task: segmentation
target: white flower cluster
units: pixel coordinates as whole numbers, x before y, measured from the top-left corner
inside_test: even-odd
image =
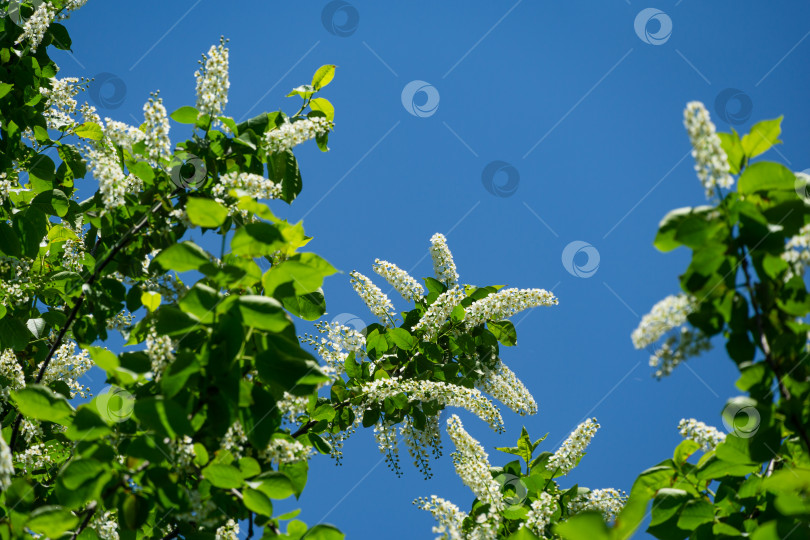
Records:
[[[337,323],[319,322],[314,325],[321,334],[327,334],[327,338],[321,337],[319,341],[315,336],[306,335],[300,340],[315,347],[317,353],[327,364],[329,374],[340,375],[345,371],[344,363],[350,352],[354,352],[358,359],[362,358],[365,344],[365,337],[360,333],[349,327]]]
[[[239,190],[245,192],[248,196],[259,199],[275,199],[280,198],[282,191],[282,186],[258,174],[233,171],[219,177],[219,182],[212,187],[212,193],[216,198],[218,202],[225,203],[225,198],[232,189]]]
[[[73,115],[75,114],[77,103],[74,98],[79,92],[85,89],[79,84],[81,79],[73,78],[65,78],[61,79],[51,78],[50,81],[51,88],[41,87],[40,92],[46,99],[46,108],[43,114],[49,129],[59,130],[68,126],[74,123]]]
[[[786,281],[791,279],[795,276],[803,277],[808,266],[810,266],[810,224],[802,226],[797,235],[791,237],[786,244],[782,257],[789,264],[789,268],[785,278]]]
[[[134,316],[125,309],[114,316],[108,319],[106,325],[107,329],[116,330],[123,333],[127,332],[131,328],[134,318]]]
[[[171,143],[169,137],[169,132],[170,126],[167,113],[158,92],[153,94],[148,101],[143,107],[145,122],[145,142],[149,157],[153,163],[169,158],[171,153]]]
[[[693,101],[688,103],[684,111],[684,124],[687,130],[693,149],[692,154],[695,160],[695,169],[699,178],[705,189],[707,198],[714,196],[716,187],[729,188],[733,186],[734,178],[729,174],[730,168],[727,156],[722,147],[721,141],[711,120],[708,112],[702,102]]]
[[[424,332],[424,340],[429,341],[433,339],[441,328],[445,323],[455,307],[459,305],[465,296],[464,292],[456,286],[444,292],[432,303],[424,314],[413,328],[413,332]]]
[[[572,514],[580,513],[589,510],[597,511],[601,513],[606,521],[610,522],[614,520],[623,507],[627,499],[627,494],[612,488],[605,489],[595,489],[583,494],[578,495],[571,500],[569,509]]]
[[[21,424],[21,432],[27,443],[31,444],[35,440],[43,438],[44,434],[41,425],[38,421],[24,418]]]
[[[344,430],[342,430],[337,433],[326,433],[328,441],[331,446],[330,456],[334,459],[337,465],[341,465],[343,456],[342,449],[345,441],[350,437],[356,433],[357,429],[362,421],[364,411],[362,407],[354,405],[349,405],[354,415],[354,422]]]
[[[444,235],[436,232],[430,239],[431,243],[430,251],[433,262],[434,271],[437,280],[452,288],[456,286],[459,278],[453,258]]]
[[[366,276],[356,271],[350,272],[352,286],[357,293],[363,300],[372,313],[386,326],[391,327],[394,314],[394,308],[392,303],[385,293],[384,293]]]
[[[527,388],[517,377],[499,358],[494,369],[489,371],[477,383],[478,388],[501,402],[511,410],[521,415],[531,414],[537,414],[537,403]]]
[[[84,6],[88,0],[67,0],[64,5],[63,9],[67,12],[62,14],[61,13],[60,18],[69,18],[69,12],[77,10]]]
[[[428,449],[431,449],[434,458],[438,458],[442,455],[441,448],[441,438],[439,426],[439,419],[438,415],[426,417],[425,427],[421,430],[415,428],[413,424],[413,419],[409,416],[405,418],[399,429],[416,467],[420,469],[427,480],[433,476],[429,462],[429,453]]]
[[[102,514],[97,514],[90,524],[89,527],[93,529],[101,540],[119,540],[118,527],[119,529],[115,513],[111,511],[106,511]]]
[[[437,496],[431,495],[429,499],[421,497],[415,500],[414,503],[418,508],[430,512],[439,525],[433,527],[432,532],[441,535],[436,540],[442,539],[447,540],[467,540],[462,529],[462,521],[467,518],[468,514],[462,511],[453,503]]]
[[[208,57],[203,56],[203,60],[200,61],[201,67],[195,72],[197,99],[197,108],[201,114],[217,115],[222,113],[228,101],[228,91],[230,86],[229,77],[229,49],[224,46],[227,41],[222,37],[218,46],[212,45],[208,52]]]
[[[6,172],[0,172],[0,205],[2,205],[9,196],[10,193],[18,188],[18,184],[16,180],[12,179],[8,179]]]
[[[291,441],[280,438],[276,438],[271,440],[266,449],[258,454],[260,458],[280,464],[283,463],[290,463],[307,460],[312,455],[312,448],[305,446],[297,440]]]
[[[44,444],[36,444],[28,447],[25,451],[14,456],[14,460],[21,465],[26,474],[30,472],[49,467],[55,463]]]
[[[164,371],[175,359],[173,351],[174,346],[170,337],[165,335],[159,335],[154,324],[150,326],[147,333],[146,342],[147,347],[146,351],[150,361],[152,374],[155,381],[159,381]]]
[[[0,303],[6,306],[10,306],[28,303],[35,285],[31,280],[32,275],[31,270],[32,260],[24,258],[4,257],[0,256],[0,277],[0,299]]]
[[[25,385],[24,373],[12,349],[5,349],[0,356],[0,376],[8,380],[10,385],[0,388],[0,396],[3,402],[8,402],[11,390],[22,389]],[[3,407],[0,407],[1,412]]]
[[[404,380],[398,377],[390,379],[380,379],[364,384],[360,389],[367,402],[381,403],[385,398],[395,396],[401,393],[407,394],[410,401],[425,402],[435,400],[443,407],[458,407],[469,411],[488,423],[498,433],[503,431],[503,421],[498,407],[488,399],[478,390],[450,384],[445,382],[424,380]]]
[[[237,420],[227,430],[220,443],[220,448],[228,452],[237,460],[243,457],[247,441],[247,437],[241,422]]]
[[[719,443],[725,441],[726,435],[715,428],[697,420],[693,419],[683,419],[679,422],[678,427],[680,435],[699,444],[704,451],[709,451],[714,450]]]
[[[51,2],[45,2],[40,5],[26,22],[23,27],[23,32],[15,43],[19,44],[24,40],[28,41],[32,52],[35,52],[42,41],[47,30],[56,17],[57,11]]]
[[[652,307],[651,312],[643,316],[639,326],[631,333],[631,338],[636,349],[644,348],[654,343],[669,331],[682,325],[687,322],[687,315],[693,311],[697,305],[695,299],[683,294],[667,296]]]
[[[297,145],[312,139],[331,130],[334,124],[328,121],[323,117],[314,117],[299,120],[294,122],[287,121],[279,127],[268,132],[264,136],[268,151],[272,153],[280,153],[291,149]]]
[[[650,357],[649,365],[655,369],[654,375],[657,379],[670,375],[677,366],[688,358],[697,356],[711,348],[710,339],[701,331],[694,331],[683,325],[680,331],[669,337],[655,351]]]
[[[541,538],[545,537],[545,529],[548,525],[556,510],[557,506],[556,498],[545,492],[541,492],[538,499],[532,502],[526,517],[525,526]]]
[[[228,519],[225,525],[218,528],[215,535],[215,540],[238,540],[239,536],[240,528],[238,522],[232,519]]]
[[[400,293],[405,300],[417,302],[422,299],[424,295],[424,287],[405,271],[392,263],[378,259],[376,259],[372,269],[382,277],[393,287]]]
[[[70,389],[72,397],[80,396],[86,399],[90,394],[90,389],[77,382],[93,365],[88,352],[80,348],[76,354],[77,345],[72,342],[66,342],[59,347],[52,358],[43,376],[41,383],[47,385],[56,381],[63,381]]]
[[[112,144],[127,149],[131,149],[133,145],[137,144],[145,139],[145,134],[139,129],[122,122],[114,120],[110,118],[105,118],[105,124],[103,130],[105,135]]]
[[[558,470],[563,475],[567,474],[575,467],[597,430],[600,426],[594,417],[580,424],[576,428],[563,443],[559,449],[552,455],[547,464],[547,469],[554,472]]]
[[[191,465],[196,457],[193,440],[189,436],[185,435],[178,442],[168,438],[164,440],[170,450],[174,466],[181,470],[185,470],[192,466]]]
[[[558,305],[558,299],[551,293],[543,289],[523,289],[511,288],[496,292],[474,302],[465,309],[465,324],[469,329],[487,321],[498,321],[506,319],[523,310],[540,306]]]
[[[384,420],[380,420],[374,425],[373,432],[374,437],[380,451],[384,455],[387,466],[399,476],[401,475],[401,469],[399,465],[399,453],[397,435],[397,428],[395,424]]]
[[[0,492],[7,490],[11,486],[11,481],[14,475],[14,468],[12,454],[8,445],[2,436],[0,436]]]
[[[461,421],[457,415],[452,415],[447,421],[447,431],[456,448],[452,456],[456,472],[465,485],[469,487],[482,503],[490,504],[490,513],[496,513],[504,509],[505,505],[500,490],[500,485],[492,476],[490,472],[491,465],[488,459],[488,455],[481,445],[464,429]]]
[[[142,180],[133,174],[126,175],[122,169],[117,156],[113,151],[98,146],[87,150],[87,155],[94,177],[98,182],[103,205],[109,210],[123,205],[125,201],[124,196],[129,193],[135,193],[142,189]]]
[[[281,399],[276,402],[276,406],[283,417],[290,422],[295,422],[298,418],[306,413],[308,405],[308,397],[304,396],[295,396],[285,391]]]

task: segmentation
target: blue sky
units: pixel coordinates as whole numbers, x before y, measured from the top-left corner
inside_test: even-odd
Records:
[[[56,54],[64,76],[111,74],[121,82],[114,100],[96,99],[100,114],[139,125],[149,92],[159,89],[169,111],[194,102],[194,74],[199,56],[224,35],[230,39],[231,91],[227,113],[238,119],[280,107],[292,114],[299,100],[284,97],[290,88],[307,82],[320,64],[338,64],[336,80],[322,93],[336,106],[336,128],[324,155],[311,144],[297,149],[305,190],[292,206],[273,204],[277,213],[294,221],[303,218],[313,249],[345,273],[327,279],[327,318],[349,313],[369,323],[371,316],[350,288],[347,272],[355,268],[370,275],[374,258],[388,259],[420,277],[432,274],[427,248],[433,232],[446,233],[464,283],[553,288],[561,304],[517,317],[518,347],[503,351],[504,361],[522,378],[538,400],[540,413],[524,419],[504,410],[508,433],[497,437],[482,422],[464,412],[465,427],[483,442],[495,464],[507,462],[493,447],[513,444],[523,424],[534,436],[551,433],[542,448],[552,451],[584,417],[596,416],[602,425],[580,467],[562,482],[628,490],[639,471],[669,457],[680,438],[675,427],[683,416],[718,425],[725,400],[735,395],[736,370],[721,348],[688,363],[663,382],[652,379],[646,352],[634,350],[628,334],[657,300],[678,291],[677,275],[687,267],[687,252],[659,253],[651,245],[659,220],[672,208],[704,204],[704,193],[693,171],[681,113],[688,100],[704,101],[720,130],[747,130],[754,121],[784,114],[782,146],[764,156],[800,171],[810,167],[810,103],[807,99],[810,7],[806,2],[672,1],[650,5],[634,0],[548,2],[539,0],[415,2],[241,2],[234,4],[204,0],[120,2],[92,0],[66,23],[73,37],[73,55]],[[387,470],[367,429],[346,443],[342,468],[323,455],[311,461],[310,482],[301,500],[276,504],[279,511],[300,505],[304,522],[335,522],[349,537],[428,538],[433,518],[410,505],[417,496],[436,494],[467,508],[473,497],[452,471],[450,440],[430,482],[409,467],[401,480]],[[599,268],[589,277],[577,277],[564,268],[562,250],[574,240],[590,244],[599,255]],[[413,81],[429,91],[415,94],[416,116],[403,107],[402,90]],[[486,189],[482,173],[492,161],[504,162],[497,174]],[[633,20],[648,6],[656,18],[636,32]],[[588,256],[582,252],[572,262],[582,268]]]

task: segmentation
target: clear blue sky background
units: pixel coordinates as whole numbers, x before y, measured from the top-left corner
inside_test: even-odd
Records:
[[[339,65],[334,82],[322,93],[337,106],[336,128],[326,155],[310,144],[298,149],[305,190],[291,207],[275,204],[276,213],[295,221],[304,217],[312,248],[346,273],[354,268],[369,274],[374,257],[390,260],[420,276],[431,275],[428,238],[436,231],[446,233],[464,283],[553,288],[561,304],[517,317],[519,346],[502,352],[504,358],[539,400],[539,415],[523,419],[505,410],[508,434],[496,437],[481,421],[463,412],[466,428],[483,442],[495,464],[507,462],[493,447],[513,444],[523,424],[535,436],[551,432],[543,448],[552,451],[583,418],[596,415],[602,426],[580,467],[562,483],[629,489],[638,472],[668,457],[680,439],[675,426],[685,416],[720,425],[719,413],[735,389],[736,370],[720,349],[684,365],[662,383],[652,379],[646,352],[634,350],[628,335],[657,300],[678,291],[677,275],[687,267],[687,252],[659,253],[651,245],[659,220],[672,208],[704,203],[703,191],[693,171],[681,113],[688,100],[705,101],[721,131],[730,127],[715,110],[715,99],[725,88],[737,88],[751,105],[749,119],[737,99],[723,113],[745,131],[754,121],[785,114],[783,145],[765,156],[799,171],[810,167],[810,103],[807,99],[810,7],[806,2],[670,1],[655,4],[672,22],[671,36],[659,45],[645,43],[634,30],[634,19],[648,4],[633,0],[553,2],[534,0],[387,3],[355,0],[330,19],[346,36],[334,35],[322,22],[326,1],[284,2],[190,0],[125,2],[92,0],[68,22],[75,55],[57,54],[62,76],[112,73],[124,82],[126,94],[119,108],[99,108],[102,115],[139,125],[149,92],[159,89],[169,111],[194,102],[194,74],[199,56],[223,34],[231,39],[231,93],[227,113],[238,118],[280,108],[292,114],[300,102],[283,96],[327,62]],[[338,469],[326,455],[311,460],[310,482],[301,500],[276,504],[279,511],[301,505],[305,522],[333,521],[352,538],[429,538],[432,517],[410,505],[417,496],[438,494],[468,509],[472,496],[452,471],[449,439],[432,481],[424,481],[405,456],[406,476],[400,480],[387,470],[367,429],[346,443],[344,465]],[[327,279],[328,318],[345,313],[372,320],[344,274]],[[590,243],[600,253],[600,268],[589,278],[574,277],[561,264],[562,248],[576,240]],[[427,81],[439,94],[439,106],[431,116],[416,117],[403,108],[400,92],[412,80]],[[483,187],[482,172],[495,159],[511,164],[520,176],[516,191],[509,197],[494,196]],[[647,32],[659,34],[659,22],[650,21]],[[175,123],[175,143],[185,137]]]

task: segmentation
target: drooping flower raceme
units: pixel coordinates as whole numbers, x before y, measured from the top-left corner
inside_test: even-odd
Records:
[[[721,141],[711,120],[708,112],[702,102],[693,101],[688,103],[684,111],[684,124],[687,130],[693,149],[692,154],[695,160],[695,170],[706,191],[706,197],[710,198],[714,195],[716,187],[729,188],[733,186],[734,180],[730,173],[728,158],[722,147]]]
[[[47,385],[56,381],[63,381],[70,389],[72,397],[80,396],[86,399],[90,394],[89,388],[77,382],[93,365],[87,351],[80,348],[76,351],[77,347],[75,343],[68,341],[60,346],[52,358],[43,376],[41,383]]]
[[[344,363],[350,352],[354,352],[359,359],[364,355],[365,337],[359,332],[351,328],[337,323],[319,322],[314,325],[321,334],[326,334],[327,338],[318,339],[314,336],[306,335],[300,340],[315,347],[316,351],[326,364],[328,374],[341,375],[345,370]]]
[[[119,540],[119,536],[118,532],[119,526],[115,514],[110,511],[97,514],[89,525],[89,527],[93,529],[101,540]]]
[[[154,163],[169,158],[171,151],[171,143],[169,137],[169,131],[170,127],[167,112],[163,104],[158,92],[154,92],[143,108],[145,121],[145,140],[149,158]]]
[[[430,252],[433,262],[434,271],[437,280],[443,282],[446,286],[451,288],[457,285],[459,277],[452,255],[447,244],[446,238],[443,234],[437,233],[430,238],[431,244]]]
[[[524,289],[510,288],[491,294],[484,298],[476,301],[465,309],[465,324],[469,329],[487,321],[498,321],[506,319],[523,310],[540,306],[549,306],[558,304],[557,298],[551,293],[543,289]]]
[[[271,461],[277,464],[290,463],[307,460],[312,453],[312,448],[305,446],[298,441],[290,441],[280,438],[275,438],[270,441],[266,449],[258,453],[260,458]]]
[[[424,297],[424,287],[405,271],[400,268],[396,265],[387,261],[376,259],[373,267],[374,271],[383,278],[402,295],[405,300],[416,302]]]
[[[452,415],[447,421],[447,431],[456,448],[452,456],[456,472],[464,482],[483,503],[490,504],[490,512],[497,512],[505,508],[499,484],[492,476],[489,470],[491,466],[487,454],[481,445],[464,429],[460,418],[456,415]]]
[[[521,415],[536,414],[537,410],[537,403],[523,383],[517,377],[499,358],[497,364],[493,370],[488,371],[477,384],[478,388],[501,402],[513,411]]]
[[[444,325],[454,308],[459,305],[464,298],[464,292],[458,288],[455,287],[444,292],[430,305],[428,309],[413,328],[413,332],[424,332],[424,340],[429,341],[435,337],[441,327]]]
[[[223,112],[228,101],[229,79],[229,50],[224,44],[228,42],[222,37],[218,46],[213,45],[209,48],[207,59],[204,55],[200,68],[195,72],[197,99],[197,108],[201,114],[217,115]]]
[[[174,346],[170,337],[166,335],[162,335],[158,334],[153,324],[148,330],[146,339],[147,351],[146,351],[151,363],[151,370],[155,381],[159,381],[164,371],[175,359],[173,351]]]
[[[595,418],[591,418],[580,424],[576,428],[563,443],[559,449],[552,455],[547,464],[547,469],[555,472],[559,469],[559,473],[564,475],[571,471],[576,465],[599,427],[600,427]]]
[[[253,173],[246,173],[235,171],[219,176],[219,182],[212,187],[212,194],[217,198],[218,202],[223,202],[226,195],[233,189],[239,190],[245,192],[248,196],[258,199],[276,199],[280,197],[282,192],[281,185],[270,180],[261,175]]]
[[[541,492],[538,499],[532,502],[526,517],[525,526],[541,538],[544,537],[545,529],[556,511],[557,503],[555,498],[546,492]]]
[[[32,15],[25,23],[23,27],[23,32],[17,40],[18,45],[24,40],[28,41],[31,51],[35,52],[42,41],[47,30],[57,15],[57,11],[51,2],[45,2],[38,7]]]
[[[631,338],[636,349],[644,348],[654,343],[669,331],[686,323],[688,314],[696,308],[696,300],[684,294],[671,295],[658,302],[652,309],[650,313],[643,316],[639,326],[631,333]]]
[[[438,525],[433,527],[432,532],[441,535],[439,538],[450,540],[466,540],[462,528],[462,522],[467,518],[467,514],[459,509],[456,505],[449,501],[433,495],[429,498],[420,497],[413,502],[418,508],[430,512],[438,523]]]
[[[426,418],[424,429],[420,430],[415,428],[413,420],[410,416],[407,416],[399,428],[415,466],[420,469],[427,480],[433,476],[429,462],[429,449],[432,449],[433,456],[437,458],[441,456],[441,441],[439,427],[439,419],[437,414]]]
[[[265,134],[265,141],[268,151],[274,153],[280,153],[289,150],[302,143],[324,134],[332,129],[333,123],[327,120],[323,117],[314,117],[312,118],[300,119],[294,122],[287,121],[279,127]]]
[[[98,182],[103,205],[109,210],[113,209],[124,204],[126,194],[138,192],[142,189],[142,181],[135,175],[126,175],[121,168],[116,154],[100,148],[88,148],[87,155],[95,178]]]
[[[12,349],[5,349],[0,356],[0,376],[9,380],[9,386],[0,388],[0,396],[3,402],[8,402],[10,391],[23,388],[25,385],[24,373]],[[0,407],[1,412],[3,407]]]
[[[682,326],[678,332],[668,338],[660,346],[656,347],[655,352],[650,356],[649,365],[655,369],[653,376],[659,379],[666,376],[670,375],[677,366],[688,358],[697,356],[711,348],[710,339],[701,331]]]
[[[50,81],[51,88],[41,87],[40,92],[46,99],[46,108],[43,114],[46,120],[48,128],[58,130],[66,127],[74,123],[73,115],[75,114],[77,103],[74,97],[84,88],[79,84],[80,80],[76,78],[65,78],[61,79],[51,78]]]
[[[498,407],[489,400],[478,390],[459,386],[439,381],[432,381],[404,380],[400,378],[379,379],[363,385],[360,389],[367,402],[382,403],[386,397],[392,397],[404,392],[408,395],[409,400],[423,402],[435,400],[441,405],[447,407],[458,407],[468,410],[486,422],[497,432],[503,432],[503,421]]]
[[[605,489],[595,489],[581,495],[576,496],[570,503],[569,509],[571,513],[575,514],[590,510],[599,511],[607,522],[612,522],[623,508],[627,498],[626,494],[613,488],[607,488]]]
[[[693,441],[700,445],[704,451],[714,450],[719,443],[725,441],[726,435],[715,428],[695,419],[682,419],[678,425],[679,433],[685,438]]]
[[[356,271],[350,272],[352,286],[357,293],[363,300],[372,313],[380,319],[381,323],[387,326],[391,326],[394,314],[394,308],[389,298],[366,276]]]

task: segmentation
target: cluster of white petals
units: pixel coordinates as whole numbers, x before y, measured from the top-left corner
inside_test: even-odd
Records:
[[[259,199],[275,199],[280,198],[282,191],[282,186],[258,174],[233,171],[219,177],[219,182],[212,187],[212,194],[217,198],[218,202],[224,202],[225,198],[229,193],[233,189],[245,192],[248,196]]]
[[[308,404],[308,396],[295,396],[285,391],[281,399],[276,402],[276,406],[283,418],[291,422],[295,422],[298,418],[306,413]]]
[[[143,107],[145,122],[145,139],[146,147],[150,160],[155,163],[169,158],[171,153],[171,143],[169,137],[169,131],[170,127],[167,112],[158,93],[154,93]]]
[[[452,415],[447,421],[447,431],[456,448],[452,456],[456,472],[465,484],[469,487],[482,503],[490,504],[490,513],[498,512],[505,507],[499,484],[492,476],[490,472],[491,465],[488,459],[488,455],[479,442],[472,437],[463,427],[461,420],[457,415]]]
[[[41,87],[40,92],[46,99],[46,108],[43,113],[48,128],[58,130],[74,124],[73,116],[76,111],[77,103],[75,97],[83,87],[79,84],[80,80],[76,78],[65,78],[61,79],[49,78],[51,88]]]
[[[591,418],[580,424],[576,428],[563,443],[559,449],[552,455],[547,464],[547,469],[554,472],[558,470],[563,475],[568,474],[576,465],[599,427],[600,427],[595,418]]]
[[[307,460],[312,453],[312,448],[305,446],[297,440],[291,441],[280,438],[275,438],[270,441],[266,449],[258,453],[260,458],[280,464],[283,463],[290,463]]]
[[[0,256],[0,304],[7,306],[26,304],[30,299],[36,285],[32,280],[31,266],[33,261],[32,259]]]
[[[129,193],[139,192],[142,188],[142,181],[136,176],[131,174],[127,175],[122,169],[116,154],[99,146],[95,148],[89,148],[87,154],[94,178],[98,181],[103,206],[109,210],[123,205],[125,201],[124,196]]]
[[[352,286],[357,293],[362,299],[373,314],[378,317],[382,324],[386,326],[391,326],[394,314],[394,308],[392,303],[385,293],[378,287],[366,276],[356,271],[350,272]]]
[[[85,5],[88,0],[67,0],[64,4],[63,9],[68,12],[74,11],[79,9]],[[69,13],[66,13],[61,16],[61,18],[67,18],[69,15]]]
[[[315,347],[317,354],[326,362],[328,374],[341,375],[345,370],[345,360],[353,351],[358,359],[364,355],[365,337],[359,332],[347,326],[336,323],[320,322],[315,324],[320,334],[326,334],[326,338],[322,337],[319,339],[314,336],[306,335],[300,340]]]
[[[105,512],[97,514],[89,525],[90,528],[93,529],[101,540],[119,540],[119,535],[118,533],[119,525],[117,521],[115,513],[110,511],[105,511]]]
[[[796,276],[803,277],[808,266],[810,266],[810,224],[802,226],[797,235],[791,237],[786,244],[782,257],[788,263],[789,267],[784,279],[788,280]]]
[[[221,38],[219,46],[213,45],[209,49],[207,59],[204,55],[200,68],[195,72],[197,99],[197,108],[201,114],[217,115],[223,112],[228,101],[228,91],[230,86],[229,77],[229,49],[224,46],[227,40]]]
[[[692,418],[693,419],[682,419],[678,425],[678,429],[681,436],[699,444],[704,451],[714,450],[719,443],[725,441],[726,435],[714,427],[707,425]]]
[[[413,419],[409,416],[405,418],[400,427],[400,433],[404,440],[415,465],[423,474],[427,480],[433,476],[429,462],[430,454],[429,449],[431,449],[433,457],[437,458],[442,455],[441,438],[439,426],[439,419],[438,415],[426,417],[424,429],[417,429],[413,423]]]
[[[9,447],[2,436],[0,436],[0,492],[7,490],[11,484],[11,480],[14,475],[14,468],[12,454]]]
[[[643,316],[639,326],[631,333],[631,338],[636,349],[644,348],[654,343],[669,331],[686,323],[688,314],[696,308],[696,300],[684,294],[668,296],[653,306],[651,312]]]
[[[53,465],[54,461],[50,454],[50,450],[43,444],[36,444],[28,447],[22,452],[14,456],[14,461],[21,465],[26,474],[30,472],[49,467]]]
[[[304,118],[293,122],[286,121],[279,127],[270,131],[265,134],[265,141],[268,151],[274,153],[280,153],[289,150],[302,143],[324,134],[332,129],[333,123],[327,120],[323,117]]]
[[[179,470],[186,470],[191,466],[196,456],[193,440],[185,434],[182,439],[178,441],[176,441],[169,439],[165,440],[170,450],[173,463]]]
[[[15,43],[19,44],[24,40],[28,41],[31,51],[35,52],[42,41],[47,30],[56,17],[57,10],[50,1],[41,4],[24,24],[22,33]]]
[[[21,432],[27,443],[31,444],[32,441],[41,439],[44,435],[40,422],[31,419],[23,418],[21,425]]]
[[[239,536],[240,528],[238,522],[232,519],[228,519],[225,525],[218,528],[215,535],[215,540],[238,540]]]
[[[703,103],[697,101],[693,101],[688,103],[684,111],[684,124],[687,130],[693,149],[692,154],[695,160],[695,169],[699,178],[705,189],[707,198],[714,196],[716,187],[729,188],[733,186],[734,178],[729,174],[730,168],[727,155],[723,149],[720,138],[717,134],[715,126],[711,120],[708,112]]]
[[[404,299],[415,302],[422,299],[424,295],[424,289],[422,285],[405,271],[394,264],[380,259],[376,259],[372,269],[385,280],[401,294]]]
[[[164,371],[175,359],[173,351],[174,347],[172,340],[169,336],[158,334],[154,325],[151,325],[147,333],[146,342],[147,347],[146,351],[151,363],[151,370],[155,381],[159,381]]]
[[[220,447],[227,452],[228,452],[237,460],[244,456],[245,449],[245,445],[247,442],[247,436],[241,423],[238,419],[228,429],[220,442]]]
[[[526,517],[525,526],[534,533],[542,538],[545,537],[545,528],[547,527],[557,508],[557,502],[555,498],[546,492],[541,492],[538,499],[532,502]]]
[[[131,149],[133,145],[137,144],[145,139],[145,134],[139,129],[122,122],[110,119],[105,117],[104,134],[112,144],[127,149]]]
[[[468,515],[451,502],[431,494],[430,498],[426,498],[420,497],[414,501],[418,508],[430,512],[438,523],[432,530],[433,533],[442,535],[435,540],[466,540],[465,536],[462,529],[462,522],[466,519]]]
[[[80,396],[84,399],[90,395],[90,390],[76,381],[94,366],[87,351],[80,349],[76,353],[77,345],[72,342],[65,342],[57,349],[48,366],[41,381],[45,385],[58,381],[64,382],[70,389],[72,397]]]
[[[570,513],[575,514],[590,510],[600,512],[606,521],[610,522],[614,520],[623,507],[627,499],[627,494],[612,488],[594,489],[584,494],[578,495],[571,500],[569,507]]]
[[[424,332],[424,340],[429,341],[433,339],[441,328],[445,323],[455,307],[459,305],[465,296],[464,292],[456,286],[444,292],[432,303],[424,314],[413,328],[413,332]]]
[[[513,372],[499,359],[494,369],[487,372],[477,383],[478,388],[501,402],[511,410],[521,415],[537,414],[537,403],[529,391]]]
[[[9,400],[10,391],[23,388],[25,385],[24,373],[12,349],[5,349],[0,356],[0,376],[8,380],[8,386],[4,386],[0,387],[0,397],[3,403]],[[1,412],[3,407],[0,407]]]
[[[503,421],[498,407],[488,399],[478,390],[450,384],[442,381],[416,380],[404,380],[400,378],[380,379],[364,384],[360,389],[367,402],[380,403],[386,398],[395,396],[401,393],[407,394],[410,401],[425,402],[435,400],[443,407],[459,407],[469,411],[488,423],[497,432],[503,432]]]
[[[465,324],[469,329],[487,321],[498,321],[506,319],[523,310],[540,306],[549,306],[558,304],[557,298],[551,293],[543,289],[523,289],[512,288],[499,291],[474,302],[465,309]]]
[[[445,236],[440,233],[436,233],[430,238],[431,244],[430,251],[433,263],[434,271],[437,280],[442,282],[449,287],[454,287],[458,284],[459,275],[456,269],[452,254],[449,249]]]
[[[373,432],[374,437],[380,451],[384,456],[387,466],[399,476],[401,475],[401,469],[399,465],[399,452],[397,436],[397,428],[395,424],[384,420],[380,420],[374,425]]]
[[[9,179],[5,172],[0,172],[0,204],[1,206],[8,197],[10,193],[18,188],[18,183],[13,179]]]
[[[668,337],[660,346],[656,347],[654,353],[650,356],[649,365],[655,369],[653,374],[657,379],[670,375],[675,368],[688,358],[697,356],[711,348],[710,339],[701,331],[682,326],[679,331]]]

